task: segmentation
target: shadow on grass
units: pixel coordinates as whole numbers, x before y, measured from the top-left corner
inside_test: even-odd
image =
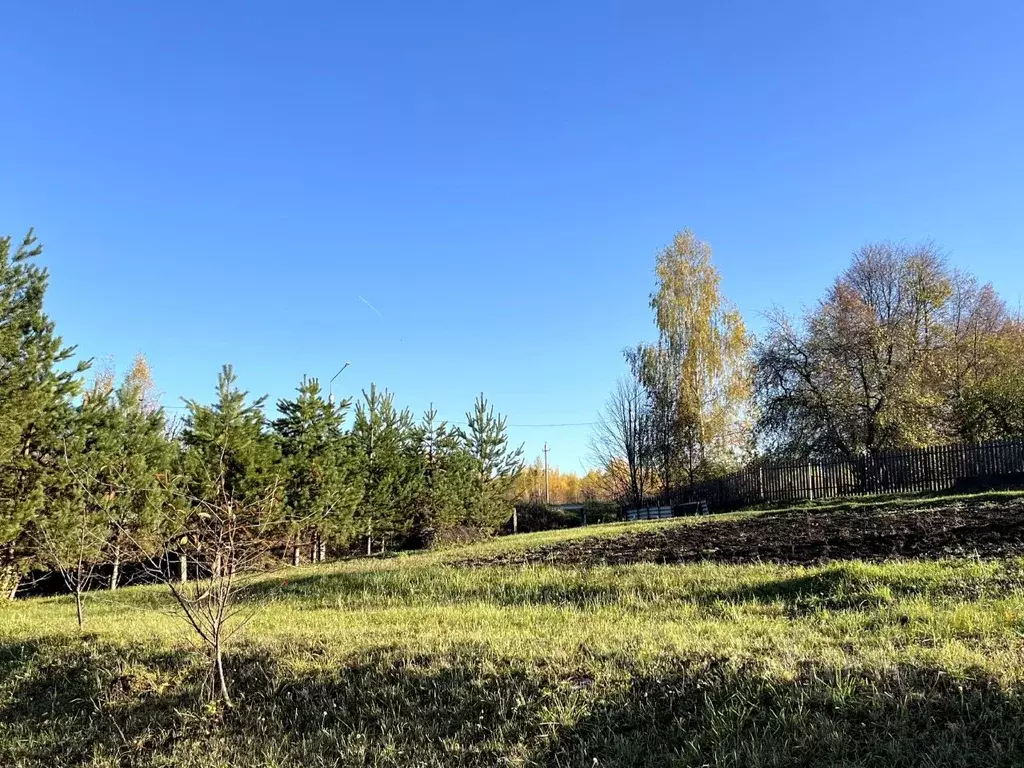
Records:
[[[955,680],[936,669],[913,667],[866,673],[808,664],[789,677],[778,677],[758,665],[739,666],[717,659],[666,659],[641,668],[624,659],[581,659],[574,668],[496,659],[471,646],[442,655],[411,657],[382,649],[333,662],[311,658],[300,675],[260,651],[240,651],[231,657],[230,670],[237,704],[233,710],[218,712],[196,705],[197,688],[189,681],[199,671],[185,655],[133,654],[92,642],[84,644],[15,643],[0,647],[0,766],[102,765],[107,766],[488,766],[506,764],[541,766],[889,766],[893,765],[1006,766],[1024,763],[1024,701],[1019,693],[981,675]]]
[[[115,650],[88,638],[76,640],[52,639],[0,644],[0,765],[38,765],[42,766],[87,765],[96,755],[106,755],[123,765],[121,758],[137,750],[161,752],[176,738],[175,716],[197,693],[185,680],[190,667],[187,655],[181,652],[162,653]]]

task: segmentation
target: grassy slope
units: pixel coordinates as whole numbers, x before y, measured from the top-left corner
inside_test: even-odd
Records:
[[[515,537],[459,550],[287,570],[259,584],[267,606],[247,628],[230,661],[237,707],[227,712],[195,705],[203,669],[160,588],[140,588],[93,596],[85,639],[75,632],[73,607],[67,599],[38,599],[0,607],[0,765],[302,765],[1010,765],[1024,763],[1024,641],[1024,561],[852,563],[810,568],[761,565],[624,566],[574,570],[549,568],[459,568],[459,559],[586,536],[615,536],[631,526],[616,525]],[[634,524],[641,527],[715,524],[708,519]]]

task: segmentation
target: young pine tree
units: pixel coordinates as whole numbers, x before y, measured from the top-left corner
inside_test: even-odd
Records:
[[[437,411],[431,406],[425,413],[418,427],[421,479],[411,521],[411,531],[413,538],[423,545],[430,545],[447,531],[466,522],[477,478],[476,463],[466,449],[461,433],[444,422],[437,422]]]
[[[79,389],[78,375],[88,367],[86,362],[68,370],[61,367],[73,355],[74,347],[65,347],[52,322],[42,309],[48,281],[48,272],[33,261],[42,251],[31,230],[12,253],[10,237],[0,237],[0,599],[13,597],[23,570],[30,565],[33,555],[28,525],[46,506],[47,497],[58,482],[64,439],[68,434],[73,413],[71,400]]]
[[[508,444],[505,417],[496,413],[481,393],[474,405],[474,410],[466,414],[468,426],[465,436],[466,447],[476,463],[477,477],[471,500],[469,522],[481,528],[493,529],[503,524],[512,514],[511,492],[515,481],[523,466],[523,448],[511,449]]]
[[[353,536],[353,512],[362,495],[357,468],[348,437],[343,430],[343,422],[351,401],[347,399],[335,404],[325,398],[316,379],[303,380],[295,399],[279,401],[277,406],[281,416],[273,423],[283,457],[285,474],[284,494],[289,533],[293,543],[293,564],[299,565],[303,543],[311,544],[310,557],[312,561],[323,560],[327,543],[345,543]]]
[[[182,429],[182,476],[184,495],[190,503],[186,514],[201,515],[208,506],[224,507],[234,515],[252,502],[262,502],[277,493],[280,483],[280,453],[272,435],[265,430],[264,396],[248,403],[248,393],[237,388],[237,378],[230,365],[225,365],[218,378],[216,403],[204,405],[192,400],[185,400],[188,410]],[[265,528],[282,520],[250,520],[254,527]],[[205,542],[197,541],[199,547]]]
[[[393,393],[379,391],[372,383],[369,391],[363,391],[363,400],[357,404],[353,429],[351,435],[354,455],[361,484],[364,492],[354,514],[355,527],[358,535],[366,537],[368,554],[372,553],[373,544],[376,540],[383,549],[388,541],[408,531],[408,514],[415,492],[415,468],[410,464],[411,418],[407,411],[399,412],[394,408]]]
[[[84,596],[96,580],[110,531],[111,510],[115,496],[111,482],[110,470],[117,454],[118,437],[111,400],[112,395],[105,381],[99,379],[85,395],[75,410],[75,417],[63,436],[59,472],[55,473],[48,496],[47,507],[34,518],[31,530],[39,563],[60,576],[75,600],[78,625],[82,628],[85,621]]]
[[[169,495],[168,479],[175,459],[175,446],[168,437],[164,412],[157,402],[149,366],[145,358],[139,354],[122,382],[108,401],[111,412],[110,422],[114,431],[113,452],[108,465],[109,523],[110,530],[105,559],[110,565],[111,573],[108,588],[114,591],[119,585],[122,561],[127,553],[136,556],[151,556],[159,553],[159,538],[160,516]]]

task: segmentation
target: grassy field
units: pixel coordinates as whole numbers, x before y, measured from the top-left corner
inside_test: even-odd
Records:
[[[605,566],[485,565],[489,557],[555,546],[573,546],[684,526],[715,526],[759,517],[760,512],[706,519],[604,526],[513,537],[455,550],[289,569],[259,581],[255,598],[265,605],[232,649],[228,666],[237,705],[231,709],[201,704],[205,665],[161,588],[146,587],[90,596],[86,634],[78,634],[70,599],[34,599],[0,607],[0,766],[559,766],[1024,765],[1024,558],[904,560],[878,563],[847,561],[808,566],[763,563]],[[987,505],[1013,504],[1013,497],[985,498]]]

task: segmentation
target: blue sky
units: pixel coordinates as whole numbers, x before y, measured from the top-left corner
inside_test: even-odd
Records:
[[[1024,290],[1024,5],[1018,2],[706,3],[584,2],[450,3],[97,2],[10,3],[1,11],[0,232],[18,235],[33,224],[46,245],[52,280],[48,307],[63,334],[86,356],[112,357],[122,370],[137,351],[148,355],[168,406],[183,396],[209,399],[220,364],[232,362],[246,388],[274,399],[289,394],[304,373],[327,379],[348,359],[336,390],[351,394],[375,381],[419,412],[432,401],[444,417],[458,420],[481,390],[517,425],[591,422],[622,367],[621,349],[653,334],[647,303],[654,253],[686,225],[712,244],[726,291],[756,331],[760,313],[776,304],[795,311],[817,299],[857,246],[871,240],[932,238],[1015,304]],[[511,428],[531,458],[549,441],[552,462],[570,470],[586,464],[587,426]]]

